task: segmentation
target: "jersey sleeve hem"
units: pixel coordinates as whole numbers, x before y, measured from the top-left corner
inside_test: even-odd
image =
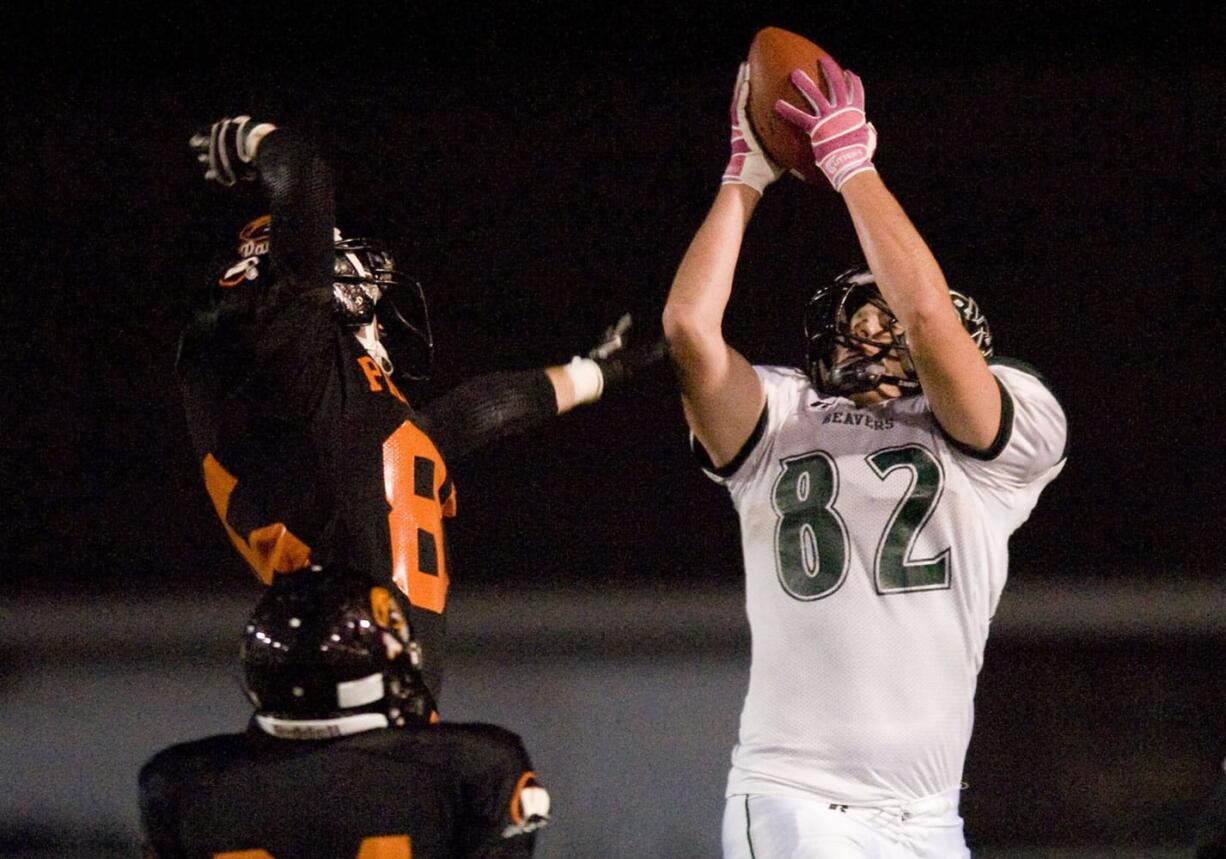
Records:
[[[1001,366],[1025,373],[1039,382],[1053,398],[1067,417],[1067,412],[1064,408],[1061,398],[1047,377],[1040,372],[1032,365],[1022,360],[1013,358],[996,356],[987,360],[990,366]],[[1070,452],[1071,444],[1071,439],[1066,429],[1064,448],[1059,461],[1066,460]]]
[[[938,420],[937,425],[947,442],[954,448],[965,455],[978,460],[990,461],[998,457],[1004,450],[1011,438],[1014,420],[1014,406],[1012,396],[999,378],[994,378],[1001,397],[1001,405],[1000,422],[997,433],[988,448],[982,451],[957,440],[947,433]]]
[[[737,453],[729,462],[717,468],[712,461],[708,453],[696,437],[692,437],[692,447],[694,455],[703,469],[717,477],[726,479],[735,474],[748,458],[764,435],[768,423],[769,403],[764,403],[762,410],[753,431]]]

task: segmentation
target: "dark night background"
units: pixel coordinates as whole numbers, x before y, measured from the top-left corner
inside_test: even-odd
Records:
[[[992,322],[1000,352],[1038,365],[1061,394],[1072,428],[1072,457],[1012,543],[1011,581],[1216,583],[1223,536],[1221,363],[1224,16],[1222,3],[1056,2],[794,2],[641,6],[565,4],[344,4],[319,14],[260,6],[95,7],[88,14],[67,3],[4,11],[5,400],[2,412],[6,523],[0,542],[7,591],[88,594],[244,591],[252,581],[215,520],[190,453],[172,370],[177,331],[202,298],[212,260],[262,204],[257,195],[204,184],[185,142],[195,128],[239,112],[313,132],[335,168],[342,225],[384,236],[428,291],[436,343],[436,377],[415,395],[426,398],[480,372],[560,363],[585,350],[624,309],[655,330],[673,272],[714,195],[727,154],[727,104],[737,66],[757,28],[775,24],[811,37],[865,79],[869,115],[880,135],[876,165],[940,260],[951,285],[974,294]],[[681,410],[665,373],[630,391],[454,466],[461,512],[449,533],[456,589],[741,587],[740,552],[733,509],[690,460]],[[756,363],[795,363],[801,356],[800,306],[815,285],[855,261],[859,248],[838,195],[785,178],[770,190],[751,225],[725,327],[729,341]],[[990,692],[982,707],[1005,713],[1028,702]],[[1219,711],[1202,733],[1219,750],[1226,731]],[[1009,668],[1032,680],[1042,669],[1022,652]],[[1208,648],[1199,688],[1221,685]]]
[[[726,104],[736,66],[757,27],[775,24],[809,35],[862,75],[881,142],[876,163],[957,286],[975,294],[996,328],[1000,352],[1036,363],[1063,393],[1075,446],[1068,466],[1015,540],[1014,576],[1215,576],[1221,524],[1218,356],[1222,92],[1220,4],[1049,3],[744,4],[603,10],[557,4],[363,6],[310,14],[201,4],[81,16],[72,6],[7,13],[6,182],[9,277],[5,433],[7,525],[3,550],[10,584],[36,588],[223,588],[246,575],[216,526],[190,456],[171,371],[177,330],[200,297],[212,260],[261,200],[202,183],[184,141],[193,127],[239,111],[314,132],[335,166],[343,222],[387,237],[429,291],[439,366],[423,397],[483,371],[560,362],[586,347],[625,308],[655,327],[672,273],[710,202],[726,155]],[[456,467],[463,513],[451,534],[461,581],[736,581],[739,563],[731,509],[689,462],[680,410],[665,377]],[[815,283],[853,260],[858,248],[838,197],[787,179],[772,188],[751,227],[727,324],[729,340],[757,363],[794,362],[800,354],[799,306]]]

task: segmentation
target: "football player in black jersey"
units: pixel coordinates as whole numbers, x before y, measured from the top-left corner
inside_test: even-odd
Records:
[[[447,465],[497,437],[526,430],[580,404],[594,401],[664,354],[661,340],[620,349],[624,322],[588,357],[545,369],[483,375],[424,405],[410,404],[394,379],[420,378],[427,370],[432,342],[420,287],[401,281],[393,256],[376,241],[343,237],[335,225],[333,174],[313,144],[293,131],[242,117],[221,120],[190,142],[210,179],[226,186],[256,180],[268,197],[268,215],[249,223],[239,236],[239,259],[218,278],[211,307],[197,314],[182,335],[177,365],[192,440],[209,495],[235,547],[266,584],[278,573],[339,562],[392,581],[407,596],[413,632],[425,651],[423,675],[437,697],[443,669],[444,615],[449,579],[442,520],[455,514],[456,495]]]
[[[518,735],[486,724],[429,724],[433,705],[417,666],[419,653],[393,591],[354,569],[308,569],[277,576],[246,623],[241,652],[245,686],[256,712],[246,731],[175,745],[155,755],[142,769],[138,780],[145,859],[495,859],[531,857],[535,830],[549,821],[549,795],[539,783]]]

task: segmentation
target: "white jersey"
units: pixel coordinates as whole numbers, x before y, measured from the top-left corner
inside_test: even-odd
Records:
[[[973,696],[990,623],[1006,580],[1008,536],[1027,519],[1041,490],[1063,467],[1067,428],[1063,409],[1033,371],[1020,364],[994,363],[991,368],[1002,389],[1002,428],[993,449],[979,457],[961,450],[942,433],[923,394],[860,408],[848,399],[819,395],[805,374],[792,368],[754,367],[765,385],[767,405],[757,430],[731,464],[707,474],[727,486],[739,515],[746,576],[746,604],[752,635],[752,665],[727,794],[815,794],[848,804],[867,805],[929,796],[958,789],[973,722]]]

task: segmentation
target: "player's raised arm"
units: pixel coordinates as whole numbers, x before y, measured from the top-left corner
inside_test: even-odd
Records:
[[[953,439],[980,451],[990,448],[1000,428],[1001,400],[997,384],[980,351],[953,310],[946,280],[930,249],[890,191],[885,187],[872,162],[877,133],[865,119],[863,85],[857,76],[840,68],[831,57],[823,57],[819,64],[831,91],[828,99],[804,70],[793,71],[792,81],[815,111],[810,115],[781,101],[776,104],[777,114],[809,135],[817,165],[845,199],[867,262],[881,292],[905,334],[916,375],[940,425]]]
[[[951,308],[949,291],[942,272],[922,238],[875,172],[851,180],[844,189],[844,196],[870,267],[875,273],[883,295],[895,311],[906,335],[917,376],[941,427],[955,440],[980,451],[990,448],[1000,429],[1002,396],[980,350]]]
[[[750,437],[763,409],[765,397],[763,385],[747,360],[724,341],[721,324],[730,295],[745,228],[766,187],[780,175],[780,169],[770,162],[753,136],[745,111],[749,92],[749,64],[742,64],[731,104],[731,154],[715,201],[685,254],[672,283],[663,316],[665,334],[680,379],[684,410],[690,427],[717,467],[732,460]]]
[[[246,116],[220,119],[211,126],[209,135],[197,134],[189,142],[205,172],[205,179],[229,187],[241,181],[259,181],[267,195],[271,214],[269,252],[282,289],[292,294],[310,288],[331,289],[334,257],[335,193],[331,170],[312,142],[292,130],[280,129],[270,123],[259,123]]]

